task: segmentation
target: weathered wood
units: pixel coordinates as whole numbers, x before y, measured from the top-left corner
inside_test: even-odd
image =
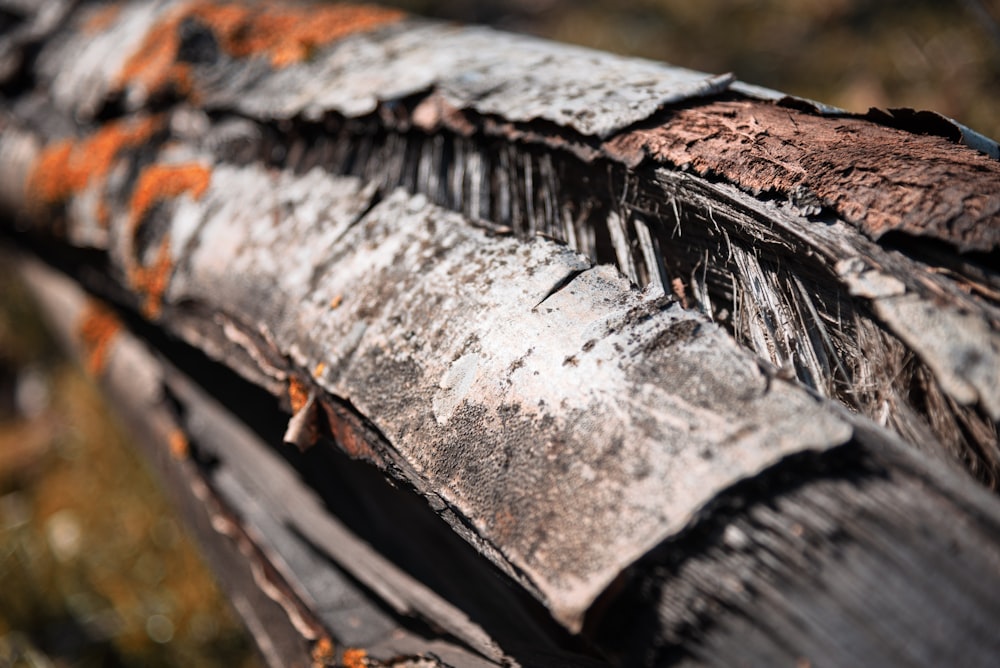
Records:
[[[946,454],[991,486],[1000,478],[1000,390],[999,163],[952,140],[995,151],[995,144],[949,125],[923,124],[948,136],[920,136],[877,116],[855,117],[807,106],[719,77],[476,29],[442,26],[371,8],[136,2],[110,8],[80,7],[7,82],[0,140],[0,198],[15,236],[120,313],[115,331],[63,322],[90,342],[89,363],[133,414],[187,434],[190,458],[173,464],[231,514],[243,548],[276,573],[279,596],[307,638],[352,638],[340,602],[345,595],[369,612],[373,657],[437,653],[442,661],[548,663],[602,660],[644,664],[685,657],[729,665],[755,625],[769,629],[748,654],[755,661],[930,663],[941,657],[981,665],[997,647],[972,620],[997,620],[998,609],[964,578],[972,570],[996,585],[998,502],[953,470]],[[399,510],[424,503],[437,515],[396,530],[385,511],[359,514],[336,501],[338,485]],[[473,584],[459,587],[420,561],[432,534]],[[369,468],[353,463],[348,476],[323,452],[329,443],[376,467],[406,491],[382,492]],[[130,362],[138,376],[106,366],[129,336],[162,350]],[[451,635],[440,644],[399,628],[412,615]],[[75,288],[30,268],[42,292],[69,296]],[[954,621],[944,638],[931,632],[944,599]],[[132,393],[144,377],[172,410]],[[323,577],[338,568],[351,576],[331,592]],[[883,581],[890,593],[871,605],[866,590]],[[929,540],[899,507],[931,526]],[[907,653],[892,643],[899,634],[913,639]],[[279,455],[282,439],[305,451]],[[941,589],[921,569],[941,573]]]

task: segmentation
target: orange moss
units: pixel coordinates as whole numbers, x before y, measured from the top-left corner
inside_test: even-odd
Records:
[[[362,649],[348,648],[343,653],[342,661],[344,668],[366,668],[369,664],[366,651]]]
[[[27,180],[27,193],[29,200],[50,204],[60,204],[93,182],[99,182],[105,179],[119,153],[126,148],[138,145],[148,140],[163,125],[159,117],[142,117],[138,118],[108,123],[92,135],[77,142],[67,140],[57,141],[43,150],[34,164]]]
[[[289,399],[292,411],[296,413],[308,403],[309,394],[309,390],[304,384],[295,377],[289,378],[289,385],[288,389]]]
[[[195,18],[213,30],[222,49],[235,58],[263,55],[269,58],[273,67],[282,68],[306,59],[318,48],[353,33],[368,30],[400,19],[405,15],[401,11],[361,5],[350,5],[285,7],[282,3],[272,2],[255,6],[194,0],[169,15],[150,30],[139,49],[128,59],[118,78],[118,86],[138,83],[151,93],[171,87],[182,95],[194,95],[190,66],[177,60],[180,42],[179,27],[185,19]]]
[[[83,346],[85,356],[85,367],[88,373],[95,377],[103,373],[107,364],[108,354],[113,343],[122,328],[121,322],[113,312],[100,302],[91,299],[86,305],[77,325],[77,334]]]
[[[129,273],[129,282],[135,290],[146,297],[142,309],[145,316],[151,319],[157,318],[162,310],[162,299],[168,286],[173,269],[173,263],[170,251],[170,238],[167,234],[161,242],[156,258],[152,264],[147,266],[137,265],[130,268]]]
[[[112,4],[100,8],[93,12],[84,23],[82,28],[84,33],[88,35],[93,35],[100,32],[109,27],[112,23],[116,21],[121,12],[122,6],[118,4]]]
[[[175,459],[182,460],[187,458],[190,450],[190,444],[185,434],[179,429],[174,429],[169,433],[168,440],[169,450],[171,454]]]

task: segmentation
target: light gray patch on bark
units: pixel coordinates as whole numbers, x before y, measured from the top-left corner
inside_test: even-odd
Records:
[[[83,120],[90,120],[102,107],[115,86],[128,60],[142,45],[149,31],[173,7],[163,2],[123,3],[119,15],[106,28],[96,33],[82,28],[94,12],[81,12],[74,29],[62,31],[59,39],[49,40],[39,55],[36,71],[49,92],[52,104],[62,111]],[[139,108],[150,92],[133,85],[129,102],[133,108]]]
[[[371,113],[381,104],[436,89],[451,106],[514,121],[546,120],[588,135],[604,137],[646,118],[664,105],[723,91],[732,80],[732,75],[711,75],[635,58],[628,58],[480,27],[462,27],[411,20],[368,34],[354,35],[324,49],[314,58],[295,67],[273,70],[264,59],[221,60],[219,64],[194,68],[207,93],[204,102],[207,107],[235,108],[253,117],[290,118],[299,115],[316,119],[331,110],[352,118]]]
[[[893,332],[911,347],[932,370],[944,390],[962,405],[980,403],[993,420],[1000,421],[1000,335],[985,321],[975,315],[963,314],[950,307],[932,303],[914,294],[874,300],[874,309],[879,318],[885,321]]]

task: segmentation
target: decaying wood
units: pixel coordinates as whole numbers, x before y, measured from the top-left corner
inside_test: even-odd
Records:
[[[538,665],[781,662],[987,665],[999,648],[989,629],[1000,613],[988,590],[1000,580],[1000,504],[956,465],[994,488],[1000,478],[1000,191],[996,144],[938,117],[916,114],[850,116],[714,76],[472,28],[428,23],[387,10],[342,5],[307,7],[196,1],[51,9],[21,7],[25,27],[6,40],[0,140],[0,197],[11,238],[72,278],[73,284],[31,259],[19,262],[65,334],[76,333],[86,363],[128,413],[177,456],[160,463],[180,497],[201,499],[231,539],[201,533],[222,562],[242,551],[263,590],[280,603],[292,625],[261,636],[285,664],[307,640],[322,655],[328,640],[365,646],[372,659]],[[86,311],[87,293],[104,305]]]

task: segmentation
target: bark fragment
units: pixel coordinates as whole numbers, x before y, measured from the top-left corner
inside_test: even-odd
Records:
[[[695,173],[732,183],[752,193],[771,193],[808,205],[828,207],[841,219],[857,226],[875,241],[892,232],[952,243],[960,251],[990,253],[1000,249],[1000,163],[972,150],[961,151],[943,137],[914,134],[854,118],[830,118],[757,101],[737,100],[698,105],[676,111],[652,127],[624,133],[606,143],[608,152],[634,165],[645,157],[688,169]]]

